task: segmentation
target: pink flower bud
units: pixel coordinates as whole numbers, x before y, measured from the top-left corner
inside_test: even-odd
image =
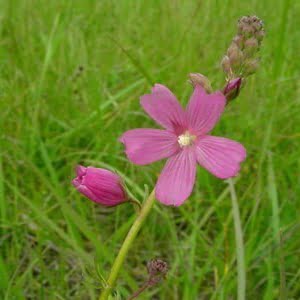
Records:
[[[77,176],[72,182],[73,186],[82,194],[91,200],[97,203],[101,204],[105,206],[115,206],[127,201],[127,195],[124,188],[122,184],[122,179],[115,173],[105,169],[90,167],[86,167],[79,165],[76,169]]]
[[[240,91],[241,83],[242,83],[242,79],[240,78],[236,78],[232,80],[228,82],[228,83],[224,89],[224,91],[223,92],[227,100],[228,101],[232,100],[237,97]]]

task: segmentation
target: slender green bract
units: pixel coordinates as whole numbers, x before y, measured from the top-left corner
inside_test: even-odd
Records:
[[[233,181],[230,178],[228,181],[231,195],[232,205],[233,216],[235,231],[236,248],[237,262],[237,286],[238,284],[237,299],[240,300],[246,300],[246,278],[245,259],[244,252],[243,233],[241,225],[240,215],[238,203],[236,194]]]
[[[129,231],[116,258],[113,265],[108,279],[106,285],[103,290],[98,300],[107,300],[114,286],[119,273],[127,254],[135,239],[144,221],[148,215],[154,203],[155,199],[155,190],[153,190],[149,196],[144,202],[138,216]]]

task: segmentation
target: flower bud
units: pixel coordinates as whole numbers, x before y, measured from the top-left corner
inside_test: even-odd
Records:
[[[255,32],[255,28],[250,25],[244,25],[243,28],[243,35],[246,37],[251,37]]]
[[[105,206],[115,206],[127,201],[127,194],[122,183],[122,179],[115,173],[108,170],[99,168],[91,167],[86,167],[79,165],[76,169],[77,176],[72,182],[73,186],[82,194],[91,200],[97,203],[101,204]]]
[[[259,45],[258,41],[255,37],[251,37],[245,41],[244,48],[244,52],[246,57],[251,57],[255,56],[256,51],[257,52]]]
[[[264,25],[262,20],[261,20],[256,16],[252,16],[251,18],[250,16],[252,25],[254,27],[256,31],[260,31],[263,27],[263,25]]]
[[[225,55],[222,60],[221,63],[224,73],[228,75],[231,73],[231,69],[230,60],[228,56],[226,55]]]
[[[194,88],[195,87],[197,86],[195,85],[199,85],[203,87],[207,93],[211,93],[212,91],[211,83],[210,83],[209,79],[205,76],[199,73],[190,73],[189,75],[190,81]]]
[[[240,78],[236,78],[230,81],[229,81],[225,88],[224,87],[223,93],[228,101],[232,100],[238,96],[239,94],[242,82],[242,79]]]
[[[261,30],[257,32],[256,31],[255,36],[259,42],[260,44],[263,39],[265,35],[265,31],[263,30]]]
[[[244,66],[244,70],[243,74],[246,76],[248,76],[254,73],[255,73],[255,72],[259,66],[259,60],[257,59],[251,59],[246,62]]]
[[[243,46],[244,41],[243,36],[239,35],[236,35],[233,39],[232,41],[241,49]]]
[[[243,54],[241,50],[239,48],[235,43],[232,43],[228,49],[227,52],[228,57],[229,57],[231,68],[234,68],[239,67],[243,59]]]
[[[251,38],[246,40],[245,43],[245,48],[254,48],[254,49],[258,48],[258,42],[256,38],[255,37],[251,37]]]
[[[238,33],[248,38],[254,35],[259,34],[262,30],[263,32],[263,22],[256,16],[245,16],[241,18],[238,23]]]
[[[149,275],[154,276],[159,275],[157,274],[166,275],[168,271],[168,266],[166,262],[160,259],[153,259],[147,263],[147,267]]]
[[[231,44],[227,51],[227,54],[230,59],[235,56],[238,55],[238,51],[240,51],[240,50],[236,43],[231,43]]]
[[[161,281],[166,275],[168,271],[168,264],[164,261],[160,259],[153,259],[147,263],[147,267],[149,275],[149,279],[148,282],[149,286],[151,286],[155,285]]]

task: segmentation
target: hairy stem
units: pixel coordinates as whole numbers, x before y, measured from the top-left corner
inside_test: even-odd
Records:
[[[142,285],[134,294],[127,299],[127,300],[131,300],[136,298],[144,291],[149,287],[149,283],[148,281]]]
[[[245,260],[244,251],[243,234],[240,217],[238,202],[234,186],[232,179],[229,179],[228,182],[231,195],[232,205],[233,216],[235,231],[236,248],[237,262],[237,279],[238,289],[237,294],[238,292],[237,300],[246,300],[246,279]]]
[[[103,290],[98,300],[107,300],[115,284],[117,278],[125,259],[127,254],[135,239],[144,221],[148,215],[154,203],[155,199],[155,190],[153,190],[149,196],[144,202],[140,211],[135,221],[129,231],[114,262],[108,279],[106,285]]]

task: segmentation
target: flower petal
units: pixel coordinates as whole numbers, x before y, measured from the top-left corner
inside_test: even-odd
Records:
[[[211,131],[219,119],[225,107],[226,99],[224,95],[219,91],[212,94],[206,94],[205,90],[199,85],[197,85],[194,90],[189,102],[187,109],[187,117],[190,129],[196,133],[194,134],[201,135],[206,134]]]
[[[122,194],[121,178],[115,173],[109,170],[100,168],[91,167],[87,167],[86,175],[82,178],[82,184],[88,187],[92,190],[98,190],[99,188],[102,190],[107,190],[113,194],[113,193],[117,192],[117,194]]]
[[[239,172],[240,168],[240,164],[246,157],[246,150],[243,145],[235,141],[228,139],[220,137],[210,136],[205,136],[200,138],[196,142],[196,157],[199,164],[210,172],[214,175],[219,178],[224,179],[235,176]]]
[[[115,206],[124,202],[125,200],[122,198],[117,198],[112,196],[111,193],[108,192],[106,193],[103,191],[91,188],[88,187],[84,185],[81,185],[77,187],[77,190],[82,194],[94,202],[95,202],[104,206]]]
[[[178,134],[182,133],[186,126],[186,119],[185,112],[178,101],[175,96],[168,88],[160,84],[156,84],[152,89],[152,93],[141,96],[141,104],[145,111],[156,121],[165,128],[173,131]]]
[[[98,197],[88,188],[84,185],[77,185],[77,187],[74,183],[75,180],[73,180],[73,184],[81,194],[82,194],[91,200],[97,203],[99,202],[98,199]]]
[[[126,149],[125,151],[128,158],[130,160],[134,163],[139,165],[143,165],[151,163],[155,161],[169,157],[175,154],[180,149],[179,145],[177,141],[177,136],[171,132],[165,130],[153,129],[133,129],[135,130],[130,130],[124,133],[120,139],[121,142],[125,145]]]
[[[196,173],[196,159],[193,147],[187,147],[169,159],[166,164],[158,180],[156,187],[156,198],[161,202],[166,205],[180,206],[187,199],[191,193],[194,185]]]
[[[81,165],[77,165],[76,170],[77,176],[81,177],[85,175],[86,173],[87,168]]]

